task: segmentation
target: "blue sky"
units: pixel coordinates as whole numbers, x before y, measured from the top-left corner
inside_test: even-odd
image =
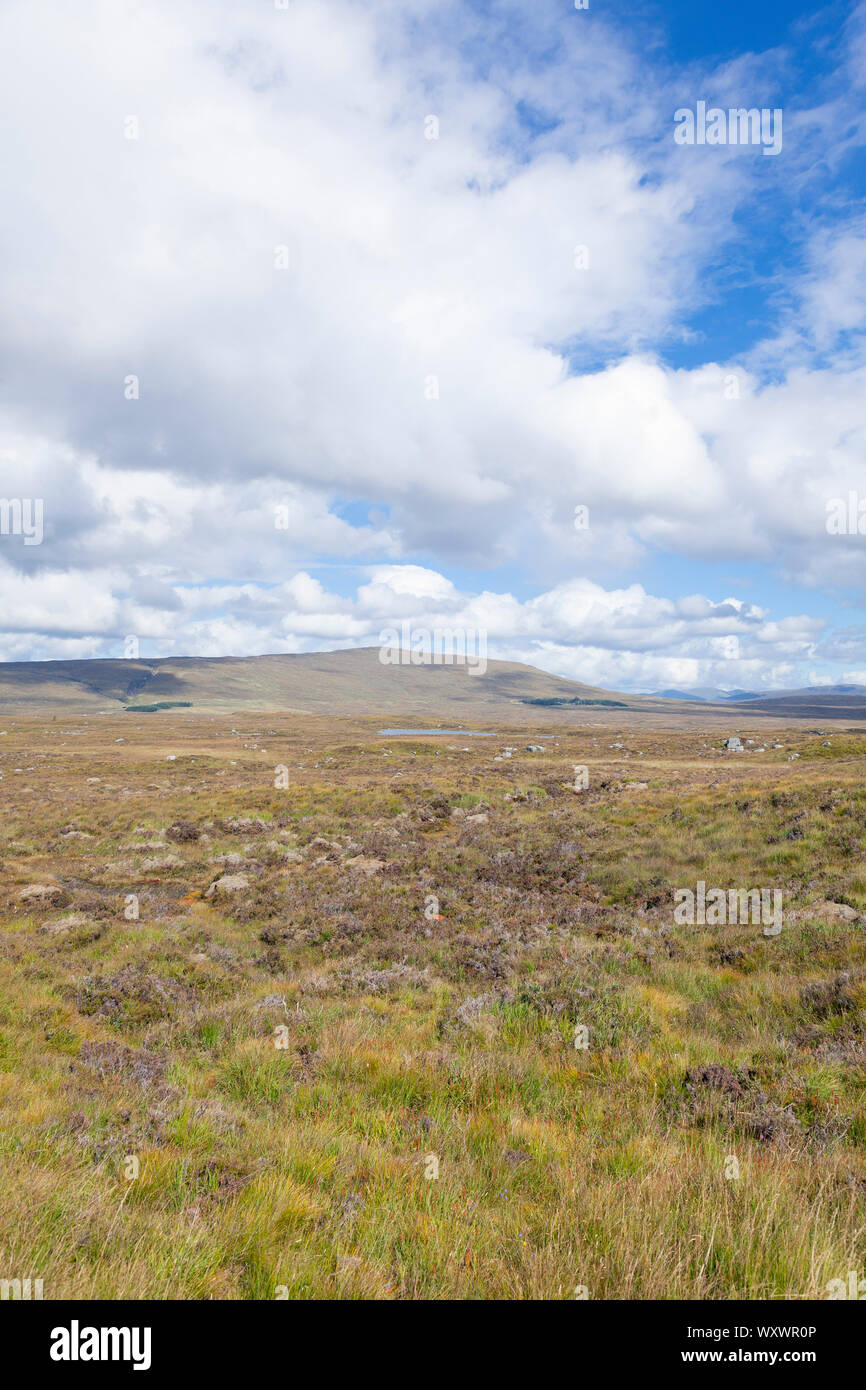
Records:
[[[17,208],[0,235],[0,284],[8,308],[0,334],[0,498],[40,500],[39,543],[0,509],[0,659],[119,655],[131,635],[144,655],[218,655],[372,645],[394,624],[484,630],[490,653],[612,688],[762,688],[866,679],[863,536],[827,530],[833,499],[866,494],[866,208],[866,3],[690,4],[489,0],[294,0],[288,8],[162,0],[138,12],[98,4],[86,36],[58,2],[47,26],[20,0],[0,14],[0,119]],[[781,111],[781,149],[767,156],[762,145],[677,143],[674,127],[699,105]],[[589,527],[574,527],[575,507],[589,507]]]
[[[639,6],[641,15],[665,32],[664,50],[672,62],[680,64],[709,59],[723,60],[730,55],[751,51],[759,53],[787,44],[796,52],[798,62],[806,71],[821,72],[821,66],[814,59],[814,35],[833,37],[850,8],[843,3],[819,7],[807,0],[767,0],[759,5],[743,0],[727,0],[723,3],[696,3],[692,0],[666,0]],[[629,6],[616,2],[612,8],[625,21]]]

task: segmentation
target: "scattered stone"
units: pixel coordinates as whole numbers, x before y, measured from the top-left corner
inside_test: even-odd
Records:
[[[230,818],[224,822],[224,828],[231,833],[236,833],[253,830],[262,830],[270,828],[268,822],[258,817],[249,817],[247,816]]]
[[[45,884],[35,883],[27,886],[19,892],[18,899],[23,905],[38,908],[61,907],[66,906],[70,900],[68,893],[58,884]]]
[[[204,893],[205,899],[210,899],[216,896],[228,896],[243,891],[249,887],[249,880],[244,874],[235,874],[233,875],[224,875],[212,883]]]
[[[369,878],[381,870],[386,867],[386,861],[374,858],[367,858],[362,855],[358,855],[345,860],[346,867],[362,873]]]
[[[309,853],[318,853],[318,862],[333,861],[343,857],[343,848],[338,842],[329,840],[318,836],[308,842],[305,848]]]
[[[159,872],[183,867],[184,863],[183,859],[173,853],[159,858],[148,858],[143,861],[142,866],[142,872],[146,873],[151,872]]]
[[[273,857],[284,863],[303,863],[303,856],[297,849],[289,847],[273,839],[260,847],[259,853]]]
[[[210,862],[214,864],[220,865],[228,869],[236,870],[249,865],[249,861],[244,855],[234,852],[217,855],[212,858]]]
[[[44,924],[41,929],[45,934],[57,936],[63,935],[73,929],[79,928],[85,925],[87,920],[84,914],[79,912],[74,912],[63,917]]]
[[[848,922],[853,922],[858,920],[862,914],[857,910],[846,904],[829,901],[824,901],[819,908],[823,915],[833,919]]]

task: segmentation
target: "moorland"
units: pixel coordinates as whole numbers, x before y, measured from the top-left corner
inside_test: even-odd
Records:
[[[866,728],[695,710],[668,716],[609,708],[524,708],[479,724],[493,739],[440,735],[382,738],[378,719],[310,713],[170,709],[30,712],[15,703],[0,719],[0,1276],[43,1279],[44,1297],[185,1299],[372,1298],[812,1299],[863,1266],[866,1223],[866,871]],[[676,926],[673,894],[701,880],[727,888],[782,890],[784,929],[769,937],[759,924]],[[427,708],[412,707],[384,723],[424,727]],[[731,731],[743,737],[743,754],[723,748]]]

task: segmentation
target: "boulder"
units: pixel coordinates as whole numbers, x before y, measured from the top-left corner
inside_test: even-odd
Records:
[[[18,900],[22,905],[35,908],[45,908],[65,906],[70,898],[60,884],[53,884],[35,883],[27,886],[18,893]]]
[[[230,896],[249,888],[249,880],[244,874],[234,874],[232,875],[224,875],[213,882],[205,892],[204,897],[210,899],[216,896]]]
[[[169,854],[156,858],[148,858],[143,861],[142,866],[142,872],[147,873],[165,871],[183,867],[184,861],[178,856],[174,854]]]
[[[346,866],[369,877],[378,872],[386,866],[386,861],[374,858],[368,858],[361,855],[357,855],[344,861]]]
[[[84,914],[79,912],[68,913],[65,917],[56,919],[44,924],[41,930],[48,935],[57,936],[65,935],[70,930],[84,926],[87,920]]]
[[[861,915],[856,909],[846,904],[829,901],[825,901],[820,907],[821,914],[831,919],[849,922],[857,921]]]

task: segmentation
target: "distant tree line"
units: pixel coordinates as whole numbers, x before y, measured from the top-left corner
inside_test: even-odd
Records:
[[[125,708],[126,712],[155,712],[164,709],[192,707],[192,702],[188,701],[165,701],[148,704],[128,705]]]
[[[628,703],[610,699],[597,699],[574,697],[545,697],[543,698],[524,698],[520,701],[526,705],[543,706],[600,706],[628,708]]]

